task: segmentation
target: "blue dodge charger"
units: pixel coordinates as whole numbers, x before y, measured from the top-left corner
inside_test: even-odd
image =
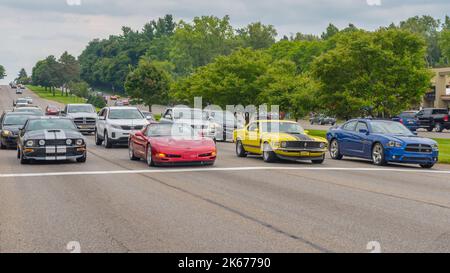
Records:
[[[384,120],[356,119],[347,122],[341,126],[330,129],[327,133],[327,137],[331,157],[336,160],[340,160],[345,156],[371,159],[375,164],[380,166],[385,165],[389,162],[414,164],[418,164],[424,168],[431,168],[437,163],[438,159],[439,151],[437,143],[433,140],[426,138],[419,137],[414,134],[402,124],[397,122]]]

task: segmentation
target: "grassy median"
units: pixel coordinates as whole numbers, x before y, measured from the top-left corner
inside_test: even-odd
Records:
[[[441,163],[450,164],[450,139],[440,139],[432,138],[437,142],[438,142],[440,152],[439,159],[439,163]],[[313,136],[324,137],[325,139],[327,131],[323,130],[307,130],[311,136]]]
[[[34,92],[34,93],[40,97],[40,98],[57,102],[64,104],[80,103],[84,103],[87,101],[83,98],[82,98],[75,96],[71,95],[65,96],[67,95],[61,93],[61,90],[57,90],[55,91],[55,95],[49,90],[45,90],[45,88],[40,86],[27,85],[27,88]]]

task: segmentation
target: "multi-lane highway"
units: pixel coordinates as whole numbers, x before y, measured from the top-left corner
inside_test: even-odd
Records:
[[[15,150],[0,151],[0,252],[67,252],[66,247],[69,242],[79,242],[82,252],[367,252],[368,243],[374,241],[379,243],[383,252],[450,252],[450,166],[438,165],[430,172],[414,166],[392,166],[379,168],[366,161],[346,159],[338,162],[328,159],[322,166],[286,162],[267,164],[257,157],[239,158],[235,156],[233,144],[218,143],[218,162],[215,167],[173,168],[148,168],[144,162],[129,161],[126,148],[108,149],[95,146],[92,137],[88,137],[88,160],[86,164],[70,163],[19,165]],[[16,94],[5,85],[0,88],[0,111],[10,109]],[[47,103],[35,97],[35,103],[44,107]],[[31,94],[27,90],[23,96]]]

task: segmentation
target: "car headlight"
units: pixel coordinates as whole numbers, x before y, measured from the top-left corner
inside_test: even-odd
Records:
[[[432,147],[433,151],[439,151],[439,147],[438,144],[433,144]]]
[[[11,131],[7,130],[3,130],[2,132],[2,136],[7,137],[11,135],[12,134]]]
[[[77,139],[76,141],[76,145],[79,146],[83,145],[84,142],[83,139]]]
[[[322,149],[326,148],[326,144],[322,142],[320,145],[321,150]]]
[[[46,141],[44,140],[40,140],[39,143],[40,146],[44,146],[46,143]]]
[[[30,140],[26,141],[25,145],[28,147],[30,147],[34,146],[34,141],[33,140]]]
[[[280,147],[280,142],[276,141],[273,141],[272,143],[272,147],[276,148],[279,147]]]
[[[66,142],[67,145],[72,145],[73,141],[71,139],[67,139]]]
[[[388,147],[395,148],[393,147],[400,148],[403,146],[403,143],[395,141],[389,141],[388,143]]]
[[[287,146],[287,142],[283,141],[282,143],[281,141],[281,146],[282,148],[286,148]]]
[[[111,127],[117,129],[122,129],[122,126],[113,124],[112,123]]]

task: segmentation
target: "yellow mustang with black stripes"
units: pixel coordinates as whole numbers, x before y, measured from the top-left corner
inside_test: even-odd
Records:
[[[251,123],[242,129],[234,131],[234,140],[236,144],[236,153],[238,157],[245,157],[249,154],[262,155],[265,162],[273,162],[279,159],[299,161],[300,160],[311,161],[315,164],[322,164],[325,159],[325,154],[327,150],[327,140],[323,138],[310,136],[298,123],[290,121],[274,120],[258,120]]]

